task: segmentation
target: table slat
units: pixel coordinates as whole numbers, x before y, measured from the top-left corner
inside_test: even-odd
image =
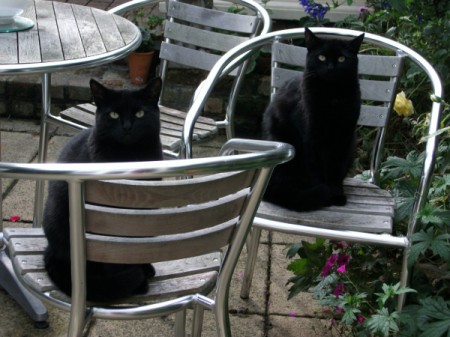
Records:
[[[43,62],[60,61],[64,60],[64,58],[61,43],[58,34],[54,34],[58,31],[58,27],[56,21],[55,14],[53,8],[52,2],[46,1],[37,1],[36,4],[36,11],[39,28],[39,35],[41,50],[42,60]]]
[[[93,8],[92,11],[98,26],[100,33],[102,36],[105,46],[108,51],[114,50],[120,48],[125,45],[124,41],[115,20],[112,15],[106,12]]]
[[[65,5],[65,4],[54,2],[54,8],[60,37],[65,59],[68,60],[81,58],[86,56],[83,44],[73,12],[72,8]]]
[[[92,8],[87,7],[75,6],[73,8],[75,18],[77,22],[81,37],[87,56],[97,55],[106,52],[106,48],[102,40],[102,37],[99,30],[91,9]]]

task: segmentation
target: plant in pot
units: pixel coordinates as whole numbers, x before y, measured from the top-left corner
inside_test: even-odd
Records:
[[[155,54],[155,50],[159,50],[163,32],[164,17],[156,15],[147,15],[144,9],[139,9],[132,12],[131,21],[140,29],[142,37],[142,41],[139,47],[128,56],[128,64],[130,72],[130,79],[133,84],[141,85],[147,82],[153,58]]]

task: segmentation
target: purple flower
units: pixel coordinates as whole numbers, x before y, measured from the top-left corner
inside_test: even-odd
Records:
[[[345,289],[345,285],[343,283],[339,283],[333,291],[333,295],[334,294],[336,298],[340,296],[340,295],[344,293]]]
[[[301,4],[304,8],[305,13],[306,13],[314,19],[319,20],[317,21],[323,20],[329,8],[327,5],[318,4],[311,0],[299,0],[300,6]]]
[[[359,324],[363,324],[365,320],[365,317],[364,317],[360,315],[357,316],[357,321]]]
[[[339,255],[339,256],[337,260],[338,265],[348,265],[350,258],[350,256],[344,253],[340,254]]]

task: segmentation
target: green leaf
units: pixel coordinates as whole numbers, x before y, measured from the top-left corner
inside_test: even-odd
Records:
[[[397,322],[399,315],[396,311],[390,314],[387,308],[382,308],[376,311],[378,312],[367,319],[366,323],[371,332],[375,334],[380,334],[385,337],[389,336],[389,332],[395,332],[399,331],[399,328]]]
[[[417,310],[419,325],[418,323],[419,328],[422,332],[418,337],[436,337],[449,336],[450,318],[450,301],[446,301],[441,297],[434,298],[428,297],[424,299],[419,301],[422,306]]]
[[[288,264],[287,270],[294,272],[293,273],[298,276],[303,276],[308,275],[310,271],[310,267],[309,260],[307,259],[297,259]]]

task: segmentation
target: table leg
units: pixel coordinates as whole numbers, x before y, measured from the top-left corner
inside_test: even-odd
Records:
[[[3,200],[2,179],[0,179],[0,287],[6,290],[11,297],[20,305],[35,323],[36,327],[41,328],[46,328],[48,325],[47,321],[48,317],[48,312],[46,307],[24,287],[20,283],[15,274],[9,257],[6,253],[6,248],[3,239],[3,219],[2,204]],[[46,89],[42,91],[43,94],[49,92],[50,85],[50,81],[46,81],[41,84],[47,87]],[[1,131],[0,133],[0,162],[1,160]],[[49,100],[47,100],[45,106],[43,102],[43,108],[49,106]],[[43,197],[43,186],[41,186],[42,192]],[[36,211],[36,200],[35,202],[35,213]],[[45,153],[43,158],[45,159]]]
[[[48,125],[47,120],[50,112],[51,106],[51,95],[50,91],[51,85],[51,77],[50,73],[44,73],[41,78],[42,94],[42,109],[41,114],[40,135],[38,153],[38,162],[42,163],[46,161],[48,137]],[[41,180],[36,182],[35,198],[33,227],[41,227],[43,215],[44,201],[45,182]]]

